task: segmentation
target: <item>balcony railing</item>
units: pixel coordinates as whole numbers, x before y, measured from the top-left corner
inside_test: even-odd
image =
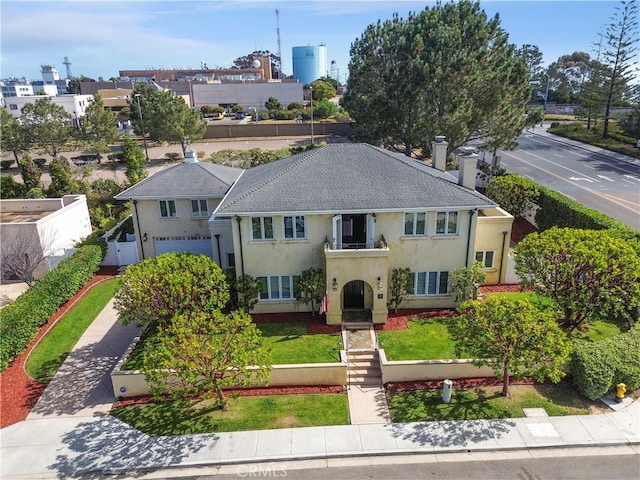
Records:
[[[377,249],[388,249],[386,242],[382,240],[376,242],[358,243],[349,243],[345,242],[340,245],[335,244],[328,242],[325,243],[325,250],[354,250]]]

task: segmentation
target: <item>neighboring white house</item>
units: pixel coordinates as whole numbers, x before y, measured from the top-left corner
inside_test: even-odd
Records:
[[[88,106],[93,100],[93,95],[82,95],[66,94],[56,96],[50,95],[46,95],[53,103],[62,107],[74,118],[83,117]],[[6,110],[16,118],[22,116],[22,109],[25,105],[35,103],[38,99],[43,98],[43,95],[28,95],[30,96],[10,97],[4,99]]]
[[[86,195],[66,195],[61,198],[0,200],[0,239],[3,253],[19,242],[26,246],[25,253],[44,257],[45,259],[35,272],[35,279],[41,278],[63,258],[71,253],[77,243],[92,233]]]

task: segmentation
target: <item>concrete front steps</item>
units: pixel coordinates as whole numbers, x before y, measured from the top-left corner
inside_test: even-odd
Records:
[[[347,374],[348,376],[348,385],[373,386],[379,387],[382,386],[382,375],[380,365],[378,352],[375,350],[351,350],[347,352],[348,368]]]

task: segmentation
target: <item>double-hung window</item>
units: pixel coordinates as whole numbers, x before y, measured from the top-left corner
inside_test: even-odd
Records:
[[[295,299],[294,292],[294,285],[298,280],[299,276],[290,275],[276,276],[265,276],[257,277],[260,286],[259,299],[262,300],[291,300]]]
[[[284,239],[303,239],[306,237],[305,228],[305,216],[284,216]]]
[[[160,218],[173,218],[177,217],[176,204],[175,200],[159,200]]]
[[[459,216],[457,211],[453,211],[449,212],[436,212],[436,235],[458,235],[458,218]]]
[[[426,235],[427,232],[426,223],[427,216],[426,212],[414,212],[410,213],[404,213],[404,236],[421,236]]]
[[[494,259],[494,251],[477,251],[475,255],[476,261],[481,262],[484,268],[492,268]]]
[[[273,217],[251,217],[252,236],[252,240],[265,240],[274,239],[273,222]]]
[[[208,217],[208,204],[206,199],[192,199],[190,203],[191,203],[191,217]]]
[[[431,271],[427,272],[415,272],[415,279],[414,294],[417,296],[445,295],[448,293],[449,272],[445,271]]]

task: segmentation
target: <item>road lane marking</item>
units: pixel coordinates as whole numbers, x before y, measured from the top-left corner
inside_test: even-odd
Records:
[[[553,155],[554,155],[560,158],[563,158],[563,156],[554,152]]]
[[[568,178],[571,180],[578,181],[585,181],[591,183],[595,182],[594,181],[588,178],[578,177],[572,177],[574,176]]]
[[[580,175],[584,175],[584,173],[582,172],[577,171],[565,166],[544,158],[538,155],[534,154],[530,152],[524,152],[539,159],[546,162],[551,163],[551,164],[569,171],[575,174]],[[588,177],[591,181],[598,182],[600,182],[599,181],[590,177]],[[518,159],[517,157],[514,158]]]
[[[606,180],[610,182],[614,182],[615,181],[610,178],[606,176],[600,175],[598,175],[598,177]]]
[[[640,178],[636,177],[632,175],[625,174],[624,177],[626,177],[636,181],[640,182]]]

